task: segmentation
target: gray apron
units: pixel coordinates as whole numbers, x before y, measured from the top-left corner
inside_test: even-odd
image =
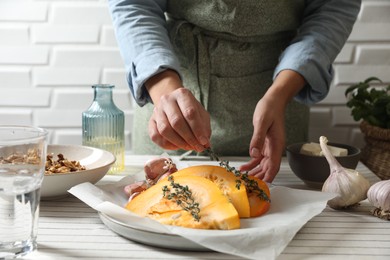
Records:
[[[217,154],[228,156],[247,156],[249,152],[249,146],[253,131],[252,119],[254,110],[258,102],[272,83],[272,77],[280,55],[294,36],[301,21],[305,0],[169,0],[167,9],[168,25],[172,43],[179,58],[182,66],[183,83],[210,113],[212,131],[211,146]],[[141,108],[137,107],[134,120],[133,148],[136,154],[160,154],[164,151],[151,141],[148,135],[148,123],[153,107],[151,103]],[[292,100],[287,107],[285,124],[287,143],[307,141],[308,130],[309,108]]]

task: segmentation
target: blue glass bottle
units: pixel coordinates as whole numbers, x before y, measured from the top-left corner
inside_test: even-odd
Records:
[[[116,157],[116,161],[109,171],[110,174],[118,173],[124,170],[124,154],[125,150],[124,127],[124,112],[119,109],[114,103],[112,95],[114,85],[106,84],[97,84],[92,86],[94,90],[94,98],[92,104],[86,111],[82,113],[82,141],[83,145],[99,148],[113,153]]]

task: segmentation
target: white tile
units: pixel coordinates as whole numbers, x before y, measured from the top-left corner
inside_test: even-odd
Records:
[[[122,69],[118,69],[104,68],[102,74],[102,83],[112,84],[116,86],[114,87],[117,89],[125,89],[129,91],[130,91],[126,78],[126,72],[124,68]]]
[[[1,0],[0,17],[0,21],[18,21],[18,22],[22,21],[41,22],[46,20],[47,18],[48,7],[47,3],[43,2],[36,1],[22,0],[18,1],[12,0]]]
[[[36,86],[88,86],[93,84],[99,81],[100,75],[100,69],[96,68],[76,67],[61,68],[53,67],[36,67],[32,69],[33,84]]]
[[[41,127],[60,128],[81,127],[81,111],[74,109],[35,109],[33,112],[34,122],[36,125],[40,125]]]
[[[53,49],[53,65],[57,67],[76,67],[99,68],[104,67],[123,68],[124,66],[118,49],[109,47],[101,48],[95,46],[91,47],[85,47],[82,46],[78,47],[59,47]]]
[[[350,131],[348,127],[338,127],[322,128],[312,127],[309,132],[309,141],[315,142],[319,143],[319,137],[321,136],[325,136],[328,138],[329,142],[340,143],[345,143],[349,136],[349,131]]]
[[[321,105],[327,105],[331,106],[336,105],[344,105],[347,101],[347,100],[344,93],[345,93],[345,91],[349,85],[337,85],[337,86],[332,84],[330,88],[329,92],[326,98],[320,102],[318,103]]]
[[[52,144],[74,145],[81,145],[82,143],[82,133],[81,126],[80,128],[66,129],[55,130],[53,134]]]
[[[360,14],[359,15],[359,21],[366,22],[386,22],[390,24],[390,2],[388,1],[363,1]]]
[[[373,43],[377,42],[381,42],[390,41],[390,24],[388,23],[366,23],[356,22],[350,36],[349,37],[349,41],[354,42],[363,42],[368,43],[373,42]]]
[[[91,104],[93,100],[93,90],[87,87],[82,89],[78,88],[55,89],[53,92],[53,96],[51,104],[51,108],[58,110],[65,110],[71,106],[71,110],[79,110],[80,113],[88,108]]]
[[[129,90],[114,89],[113,92],[113,99],[115,103],[118,107],[119,108],[124,111],[132,111],[133,109],[132,102],[132,98]]]
[[[34,43],[98,43],[99,39],[99,29],[100,29],[98,25],[90,25],[86,26],[82,25],[48,25],[45,24],[41,25],[32,25],[31,31],[32,39]]]
[[[29,64],[34,65],[40,65],[48,63],[49,52],[49,48],[45,46],[1,46],[0,51],[0,64],[8,64],[15,65],[13,64],[21,65],[25,65]]]
[[[6,124],[11,125],[32,125],[32,110],[30,109],[25,109],[5,108],[1,108],[0,111],[0,120],[1,124],[6,125]]]
[[[43,127],[56,128],[68,128],[81,127],[82,123],[82,112],[86,109],[77,109],[72,106],[67,108],[62,109],[52,109],[54,108],[46,109],[42,109],[38,108],[33,111],[34,123]],[[132,112],[125,111],[125,126],[127,130],[131,131],[133,123],[132,121],[133,117]]]
[[[62,88],[53,90],[53,95],[51,105],[52,108],[60,110],[69,108],[70,104],[72,109],[76,109],[82,111],[87,110],[92,103],[94,97],[94,93],[93,89],[89,87],[83,88]],[[131,101],[129,95],[129,91],[116,91],[114,88],[113,98],[115,105],[120,109],[125,112],[132,112],[133,108],[131,105]]]
[[[331,107],[326,107],[314,106],[310,108],[310,121],[309,126],[312,127],[324,127],[324,128],[332,126],[331,125]]]
[[[102,3],[86,2],[83,3],[71,2],[52,3],[52,11],[49,20],[54,24],[70,24],[83,25],[94,24],[100,25],[104,24],[111,25],[112,21],[110,16],[106,2]]]
[[[118,47],[117,41],[115,35],[113,27],[105,25],[105,26],[102,27],[101,40],[102,41],[100,41],[103,46],[107,46]]]
[[[357,62],[357,64],[366,65],[385,65],[390,66],[390,43],[387,45],[370,45],[358,46],[356,50]],[[389,26],[390,28],[390,23]]]
[[[354,127],[359,124],[353,118],[351,114],[351,110],[349,107],[345,106],[342,106],[338,107],[333,107],[332,110],[332,125],[337,127],[338,126],[352,126]]]
[[[23,89],[19,88],[17,89],[10,89],[6,91],[2,91],[0,98],[0,107],[4,106],[19,107],[42,107],[49,106],[50,94],[50,89]]]
[[[353,54],[355,45],[353,44],[349,44],[347,43],[343,48],[337,57],[336,57],[335,61],[336,65],[338,63],[351,63],[353,59]]]
[[[355,84],[364,80],[369,77],[375,76],[381,79],[385,82],[390,82],[390,69],[389,65],[337,65],[337,72],[335,76],[334,83],[335,85],[339,85],[343,84],[346,85]]]
[[[3,45],[26,45],[30,43],[29,34],[29,27],[26,25],[10,25],[0,23],[0,46]]]
[[[82,145],[82,132],[81,128],[68,128],[66,129],[61,129],[53,131],[52,145],[53,144],[74,145]],[[125,149],[129,151],[131,149],[131,145],[129,141],[131,139],[130,137],[130,133],[127,131],[125,131]]]
[[[6,67],[4,69],[0,67],[0,89],[7,90],[5,89],[16,88],[27,88],[31,86],[30,71],[30,69],[21,67],[14,68]]]

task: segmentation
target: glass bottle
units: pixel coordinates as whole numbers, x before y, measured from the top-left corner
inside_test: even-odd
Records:
[[[116,157],[116,161],[108,173],[113,174],[118,173],[124,170],[124,153],[125,149],[124,128],[124,112],[119,109],[114,103],[112,95],[114,85],[106,84],[98,84],[91,86],[94,90],[94,98],[90,107],[82,113],[82,141],[83,145],[99,148],[113,153]]]

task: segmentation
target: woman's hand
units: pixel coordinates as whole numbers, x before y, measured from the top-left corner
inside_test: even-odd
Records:
[[[210,145],[211,128],[210,125],[210,117],[208,113],[192,94],[189,90],[182,87],[181,82],[176,72],[167,70],[151,78],[146,84],[148,90],[154,104],[154,110],[149,122],[149,135],[152,141],[161,147],[168,150],[176,150],[178,149],[193,150],[200,152]]]
[[[303,77],[299,74],[291,70],[284,70],[279,73],[274,82],[262,99],[258,103],[254,111],[253,120],[254,131],[250,145],[250,154],[251,160],[240,167],[240,171],[249,171],[249,174],[257,177],[267,182],[272,182],[279,170],[282,156],[285,146],[285,127],[284,129],[285,110],[288,103],[303,87],[306,83]]]
[[[257,104],[253,117],[254,131],[250,146],[250,152],[251,160],[247,163],[241,166],[240,171],[249,171],[249,175],[253,175],[267,182],[272,182],[274,178],[279,170],[281,159],[285,145],[284,116],[285,109],[283,105],[281,105],[279,101],[273,97],[264,96]]]

